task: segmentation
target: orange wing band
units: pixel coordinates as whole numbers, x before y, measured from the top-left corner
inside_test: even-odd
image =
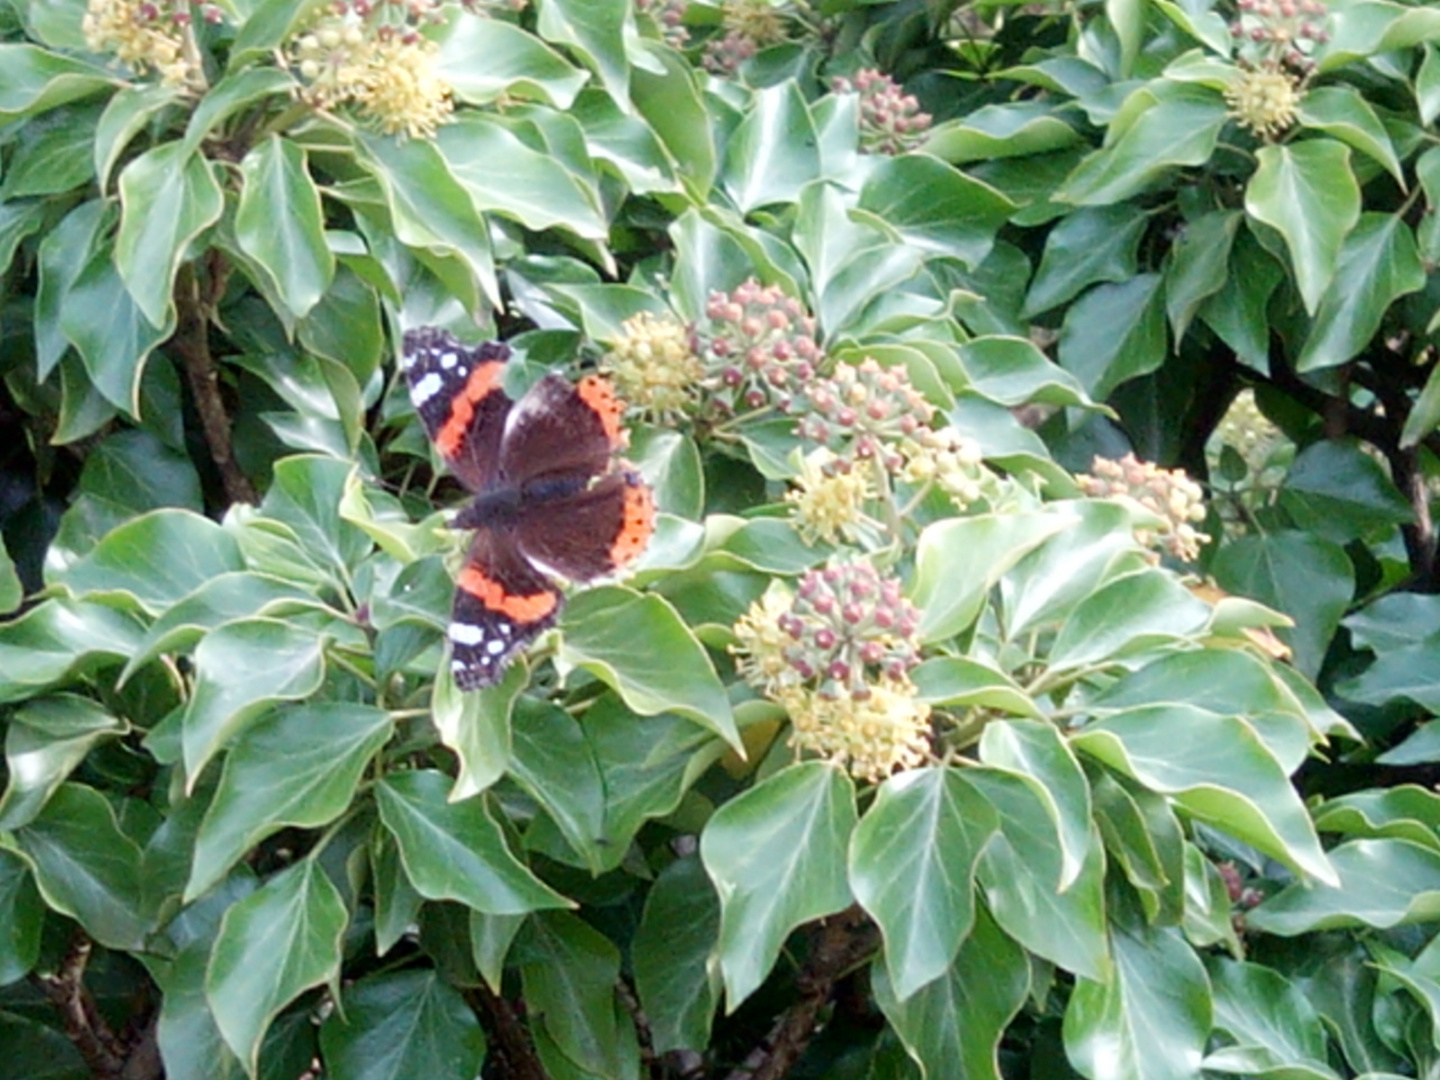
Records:
[[[478,403],[496,389],[496,385],[503,370],[503,364],[493,361],[480,364],[470,375],[463,390],[454,400],[450,417],[436,434],[435,442],[442,455],[451,458],[455,457],[467,434]]]
[[[557,594],[548,591],[531,594],[506,594],[497,582],[475,569],[467,568],[460,573],[458,586],[476,598],[489,610],[498,612],[522,624],[536,622],[550,615],[557,607]]]

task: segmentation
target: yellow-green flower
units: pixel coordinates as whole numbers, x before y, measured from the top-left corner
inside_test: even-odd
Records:
[[[634,408],[660,423],[671,422],[694,408],[704,373],[702,365],[692,346],[692,336],[687,326],[674,317],[643,312],[622,323],[622,333],[602,361],[601,368],[613,377],[619,395]]]
[[[801,686],[782,690],[777,698],[792,721],[791,745],[844,766],[857,778],[873,781],[882,780],[897,770],[916,767],[925,761],[929,751],[929,706],[917,699],[915,686],[905,677],[883,676],[861,695],[843,694],[833,696]]]
[[[865,519],[865,503],[874,496],[869,479],[869,469],[864,463],[855,467],[840,468],[836,456],[823,448],[808,455],[802,462],[800,475],[784,498],[795,507],[795,520],[805,541],[812,544],[819,540],[830,544],[844,537],[853,539]]]
[[[1286,130],[1296,121],[1299,106],[1304,96],[1301,79],[1287,70],[1275,68],[1241,69],[1224,94],[1230,113],[1239,124],[1265,139],[1272,139]]]

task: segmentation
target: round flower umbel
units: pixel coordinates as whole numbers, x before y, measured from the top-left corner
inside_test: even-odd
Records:
[[[330,109],[350,102],[384,133],[416,137],[431,136],[453,111],[451,88],[437,68],[438,46],[420,35],[418,26],[443,21],[444,16],[437,0],[412,0],[402,5],[377,4],[369,0],[336,0],[289,45],[288,53],[305,86],[301,96],[317,108]]]
[[[724,35],[707,41],[702,61],[706,70],[716,75],[726,76],[734,73],[744,61],[754,56],[760,48],[779,43],[786,38],[786,22],[781,12],[766,0],[728,0],[722,6]]]
[[[657,316],[648,312],[643,312],[623,322],[621,335],[613,341],[611,350],[601,359],[601,370],[611,376],[621,397],[634,409],[656,423],[672,424],[683,415],[694,412],[698,402],[704,370],[694,350],[690,328],[672,315]]]
[[[1148,462],[1139,462],[1132,453],[1117,461],[1096,457],[1092,465],[1093,475],[1081,475],[1076,478],[1083,492],[1092,497],[1129,499],[1162,520],[1158,530],[1143,528],[1136,531],[1137,540],[1144,546],[1162,548],[1181,561],[1192,561],[1198,557],[1201,545],[1211,538],[1196,530],[1193,524],[1205,518],[1202,489],[1181,470],[1167,470]]]
[[[902,444],[926,439],[934,409],[914,387],[903,368],[886,368],[868,357],[859,364],[839,363],[830,377],[803,381],[783,403],[785,411],[798,417],[797,433],[801,438],[833,451],[836,469],[844,470],[861,461],[876,460],[888,473],[898,473],[906,464]]]
[[[854,541],[868,522],[865,512],[867,501],[876,495],[866,470],[835,468],[836,457],[828,449],[820,448],[805,457],[794,487],[786,493],[785,500],[795,506],[795,521],[803,538],[810,544],[819,541],[833,543],[842,539]]]
[[[1297,118],[1299,106],[1304,97],[1303,78],[1286,69],[1241,69],[1224,94],[1230,115],[1241,125],[1267,141],[1272,140],[1292,126]]]
[[[973,440],[963,437],[952,429],[937,431],[926,428],[914,439],[902,443],[901,450],[905,458],[905,465],[900,475],[903,480],[914,485],[933,483],[950,498],[955,505],[962,509],[980,500],[994,481],[995,476],[984,468],[981,447]]]
[[[816,335],[816,322],[796,299],[785,294],[778,286],[762,286],[752,279],[729,293],[713,292],[707,302],[704,322],[696,329],[694,346],[704,368],[703,383],[713,399],[727,411],[752,410],[786,402],[794,392],[814,378],[822,353]]]
[[[200,88],[204,80],[192,33],[194,10],[208,22],[219,22],[222,17],[220,9],[210,4],[193,5],[187,0],[89,0],[82,22],[82,30],[88,48],[98,53],[111,53],[142,77],[153,69],[167,86]]]
[[[900,154],[914,148],[931,125],[932,116],[919,110],[918,100],[905,92],[890,76],[873,69],[862,69],[853,78],[837,77],[831,82],[834,93],[859,93],[859,124],[861,149],[867,152],[893,155]]]
[[[806,573],[793,596],[775,586],[736,624],[738,666],[745,679],[787,709],[792,721],[792,745],[846,765],[855,776],[873,780],[924,761],[929,748],[929,707],[918,701],[908,673],[918,661],[918,612],[901,594],[899,579],[883,577],[868,563],[845,563]]]
[[[1255,69],[1279,70],[1283,66],[1300,75],[1308,74],[1315,66],[1311,56],[1317,46],[1330,41],[1327,26],[1328,10],[1323,0],[1238,0],[1238,17],[1229,27],[1237,44],[1236,59],[1245,66]]]
[[[683,48],[689,39],[689,32],[683,24],[683,20],[688,4],[688,0],[637,0],[636,6],[638,11],[648,14],[653,19],[660,31],[663,39],[670,46],[677,49]]]

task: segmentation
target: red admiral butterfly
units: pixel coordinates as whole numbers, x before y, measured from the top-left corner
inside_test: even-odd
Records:
[[[475,497],[452,521],[452,527],[477,530],[458,580],[448,633],[455,682],[464,691],[497,683],[514,655],[554,622],[564,601],[550,574],[581,583],[613,572],[640,555],[653,531],[653,492],[634,472],[613,456],[622,444],[621,405],[607,379],[593,374],[575,384],[557,373],[545,376],[516,402],[500,386],[510,348],[494,341],[469,349],[443,329],[427,327],[405,333],[402,361],[414,405],[445,463]]]

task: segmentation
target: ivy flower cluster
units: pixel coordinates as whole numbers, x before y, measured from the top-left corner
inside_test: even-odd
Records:
[[[394,7],[365,0],[334,0],[289,46],[288,55],[306,86],[302,96],[316,107],[328,109],[350,102],[384,133],[417,137],[430,137],[453,111],[452,89],[436,65],[437,46],[420,35],[419,26],[444,20],[438,0],[411,0],[401,8],[402,22],[390,21]]]
[[[859,97],[860,146],[865,152],[892,155],[900,154],[914,148],[931,125],[932,116],[920,111],[918,100],[905,92],[890,76],[873,69],[861,69],[853,78],[837,77],[832,81],[832,90],[837,93],[857,93]]]
[[[882,576],[870,564],[855,562],[810,571],[801,579],[793,596],[775,586],[735,624],[737,665],[748,682],[784,707],[792,720],[791,745],[845,766],[856,776],[873,781],[923,762],[929,750],[929,706],[919,701],[909,673],[917,662],[918,612],[901,594],[899,579]]]
[[[715,75],[726,76],[733,74],[743,62],[754,56],[760,48],[779,43],[786,38],[786,22],[781,12],[766,0],[728,0],[722,6],[722,35],[707,41],[702,60],[705,69]]]
[[[610,351],[601,359],[601,370],[613,379],[620,396],[636,411],[657,423],[672,423],[697,407],[704,369],[693,347],[693,336],[688,326],[672,315],[657,316],[649,312],[643,312],[623,322],[621,335],[612,342]]]
[[[707,302],[704,322],[696,329],[694,349],[702,364],[704,388],[729,412],[782,404],[814,377],[823,354],[816,335],[816,322],[799,301],[785,294],[778,286],[762,286],[752,279],[730,292],[713,292]]]
[[[649,15],[658,27],[665,42],[676,49],[683,48],[689,40],[689,32],[683,24],[683,20],[688,4],[688,0],[637,0],[636,6],[639,11]]]
[[[1231,114],[1239,124],[1263,139],[1272,140],[1294,124],[1315,62],[1310,58],[1314,48],[1330,39],[1324,23],[1328,12],[1322,0],[1238,0],[1239,16],[1230,27],[1237,44],[1237,60],[1241,68],[1224,95]]]
[[[1196,530],[1193,525],[1206,517],[1202,489],[1181,470],[1167,470],[1128,454],[1118,461],[1096,457],[1092,465],[1093,475],[1079,475],[1077,479],[1083,492],[1092,497],[1116,497],[1132,501],[1160,519],[1158,529],[1137,529],[1137,538],[1143,546],[1162,548],[1181,561],[1192,561],[1198,557],[1201,545],[1209,541],[1209,536]]]
[[[197,86],[204,80],[192,35],[193,17],[191,0],[89,0],[82,22],[82,30],[88,48],[97,53],[111,53],[141,77],[154,70],[166,86],[176,87]],[[198,5],[200,16],[207,22],[216,23],[222,20],[221,9],[209,3]]]

